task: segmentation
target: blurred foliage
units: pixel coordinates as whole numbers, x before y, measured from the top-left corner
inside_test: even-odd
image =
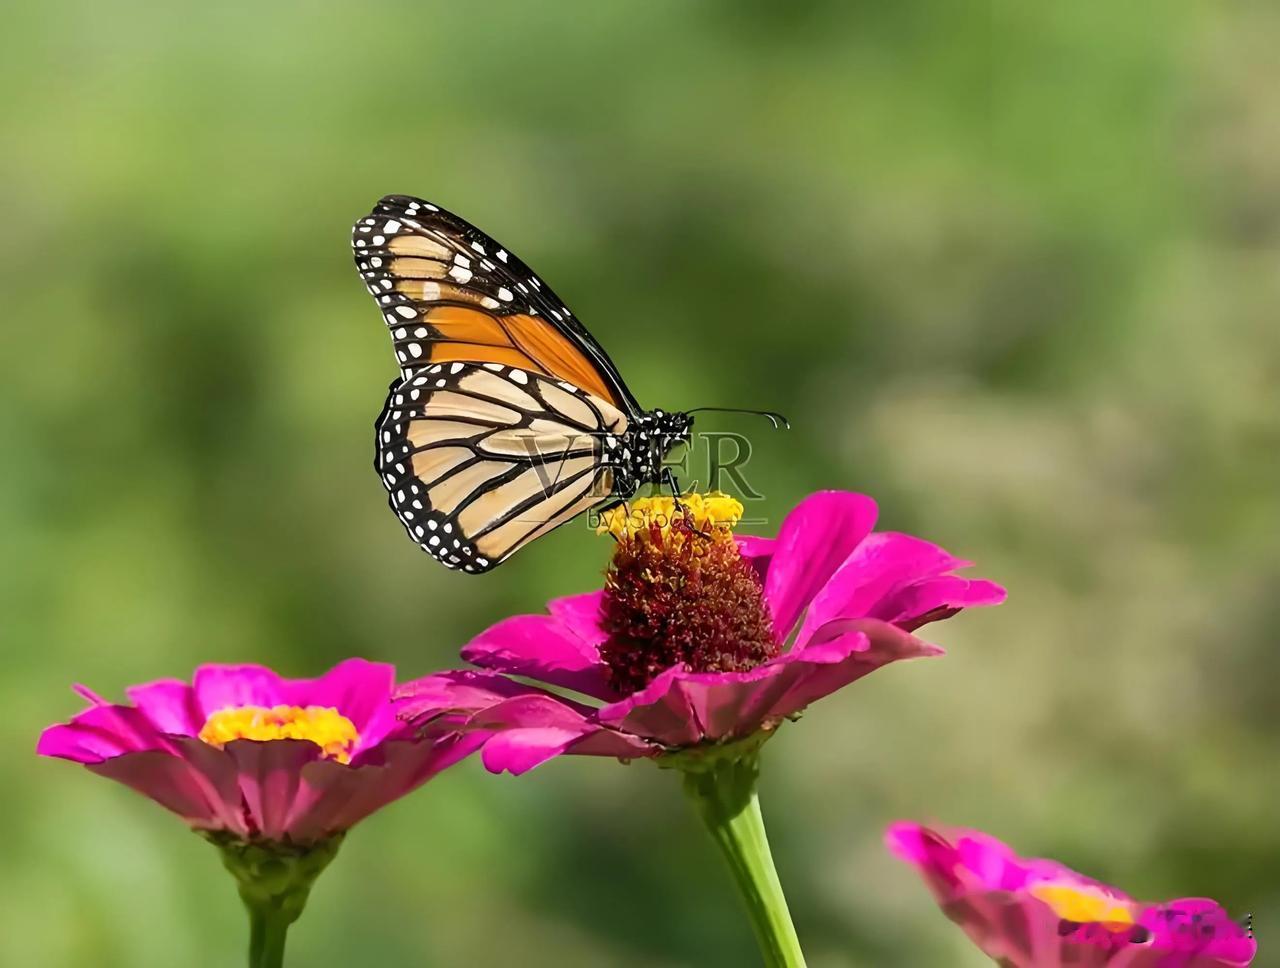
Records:
[[[80,680],[107,694],[211,660],[261,660],[303,676],[352,653],[395,661],[406,677],[455,663],[459,644],[501,616],[596,583],[607,549],[579,526],[562,529],[483,580],[448,574],[405,540],[371,468],[370,426],[394,367],[387,340],[349,261],[347,227],[385,191],[420,193],[458,211],[521,252],[591,325],[647,404],[775,406],[793,418],[791,434],[758,434],[750,471],[770,520],[813,488],[861,488],[882,501],[882,525],[935,538],[1010,587],[1009,604],[935,626],[948,658],[889,669],[818,705],[768,747],[763,793],[777,858],[814,968],[982,964],[879,838],[898,816],[977,826],[1150,898],[1205,894],[1255,915],[1263,945],[1280,936],[1277,593],[1280,576],[1280,327],[1277,7],[1263,2],[819,2],[155,3],[20,0],[4,12],[0,259],[7,325],[0,331],[3,567],[5,844],[0,879],[0,963],[27,966],[239,965],[246,932],[233,888],[210,849],[150,802],[31,750],[39,729],[79,708],[67,685]],[[647,766],[565,759],[514,781],[467,763],[359,828],[320,884],[290,943],[297,965],[741,966],[756,963],[745,918],[672,779]]]

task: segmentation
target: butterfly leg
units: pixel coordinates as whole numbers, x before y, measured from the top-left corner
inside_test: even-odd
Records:
[[[669,466],[662,469],[662,483],[666,486],[670,488],[672,495],[677,507],[683,507],[680,500],[680,491],[678,483],[673,471]]]
[[[683,514],[686,525],[695,533],[704,538],[710,539],[712,536],[693,525],[692,517],[687,507],[681,500],[681,493],[678,482],[671,468],[664,466],[662,474],[662,482],[671,489],[675,509]]]

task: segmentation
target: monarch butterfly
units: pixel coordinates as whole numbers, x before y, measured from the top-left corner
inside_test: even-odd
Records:
[[[474,574],[491,570],[528,543],[595,505],[626,500],[647,482],[676,483],[662,463],[671,450],[690,439],[691,412],[644,411],[601,346],[556,295],[510,251],[461,218],[419,198],[389,194],[353,226],[355,264],[390,330],[400,367],[375,426],[377,436],[374,465],[389,495],[389,504],[412,539],[444,566]]]

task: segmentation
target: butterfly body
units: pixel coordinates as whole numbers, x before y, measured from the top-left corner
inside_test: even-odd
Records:
[[[614,485],[616,498],[625,499],[633,496],[644,484],[661,481],[663,475],[663,464],[667,455],[679,445],[688,442],[693,418],[684,412],[645,411],[635,420],[613,448],[620,452],[615,461]]]
[[[693,418],[685,413],[641,409],[603,349],[556,295],[507,249],[465,221],[424,200],[389,195],[353,227],[355,262],[388,327],[400,368],[378,420],[375,467],[388,492],[390,506],[415,542],[444,565],[472,574],[490,570],[526,544],[590,508],[617,504],[646,484],[666,478],[662,462],[674,447],[688,441]]]

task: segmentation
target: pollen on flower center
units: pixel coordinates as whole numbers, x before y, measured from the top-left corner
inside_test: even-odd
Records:
[[[283,705],[271,707],[248,705],[220,710],[211,714],[200,731],[199,738],[206,743],[221,748],[227,743],[239,739],[261,741],[296,739],[308,741],[320,747],[324,755],[345,764],[349,762],[352,750],[360,738],[353,722],[331,707],[313,706],[302,707]]]
[[[690,525],[693,530],[729,537],[733,528],[741,518],[744,510],[743,505],[736,499],[720,492],[710,492],[706,494],[692,493],[680,497],[679,503],[671,496],[657,496],[637,499],[602,512],[597,529],[598,534],[609,533],[619,540],[644,540],[654,533],[671,536],[673,524],[678,520]]]
[[[716,492],[705,494],[641,499],[602,514],[599,532],[611,534],[619,541],[608,570],[601,607],[602,626],[609,636],[599,649],[614,688],[626,695],[641,689],[662,671],[681,664],[696,672],[744,672],[779,654],[757,571],[740,554],[731,529],[742,516],[743,506],[734,498]]]
[[[1131,908],[1125,900],[1086,886],[1051,882],[1043,882],[1032,886],[1029,893],[1047,904],[1059,918],[1076,923],[1098,923],[1120,927],[1127,927],[1136,923]]]

